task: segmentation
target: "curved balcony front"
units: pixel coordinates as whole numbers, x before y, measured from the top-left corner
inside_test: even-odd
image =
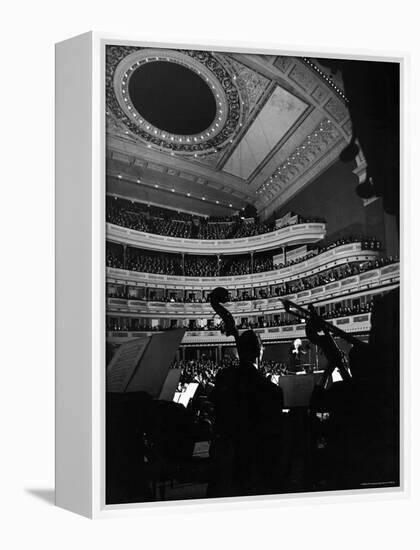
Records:
[[[233,336],[227,337],[218,330],[211,330],[207,331],[187,331],[184,335],[180,346],[193,346],[195,347],[212,345],[233,346],[235,343]],[[305,338],[305,324],[297,324],[295,325],[290,325],[274,327],[258,328],[254,330],[265,344],[274,343],[283,340],[290,340],[298,337]],[[362,314],[333,319],[328,321],[349,333],[364,334],[369,333],[371,326],[370,319],[371,313]],[[133,338],[137,338],[156,333],[144,331],[127,332],[109,331],[107,334],[107,341],[115,343],[120,343]]]
[[[112,224],[106,223],[106,236],[107,240],[118,243],[140,248],[144,250],[149,250],[173,253],[181,253],[197,255],[231,255],[248,254],[252,251],[257,252],[272,250],[284,246],[316,243],[325,238],[326,230],[324,223],[308,223],[291,225],[271,232],[244,238],[213,240],[200,240],[166,236],[143,232]]]
[[[285,312],[281,299],[286,298],[302,305],[309,303],[319,303],[345,297],[350,294],[370,292],[374,289],[391,289],[399,284],[400,268],[399,262],[365,272],[294,294],[290,294],[280,297],[231,302],[227,306],[229,310],[234,316],[272,314]],[[119,298],[107,298],[107,312],[111,315],[124,315],[139,316],[147,318],[182,318],[186,319],[211,318],[214,312],[209,303],[189,303],[144,301]]]
[[[122,284],[129,284],[135,286],[147,286],[151,288],[164,288],[182,290],[211,290],[219,285],[231,290],[234,289],[255,288],[281,284],[298,278],[312,275],[326,269],[352,262],[360,262],[373,261],[379,257],[378,251],[363,250],[360,242],[354,242],[333,248],[309,259],[290,266],[275,270],[250,274],[215,277],[196,277],[178,276],[139,272],[107,267],[107,282]]]

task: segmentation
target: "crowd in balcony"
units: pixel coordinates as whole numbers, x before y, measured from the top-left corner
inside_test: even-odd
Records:
[[[382,243],[375,238],[361,235],[352,235],[338,239],[327,245],[313,247],[304,254],[296,258],[290,259],[285,262],[280,262],[275,265],[274,268],[279,269],[297,264],[317,256],[318,255],[343,245],[355,243],[360,243],[362,250],[380,251],[382,247]]]
[[[267,223],[258,221],[254,219],[246,219],[242,216],[238,215],[227,217],[206,217],[158,207],[115,197],[107,197],[106,216],[107,222],[139,231],[173,237],[208,240],[231,239],[249,237],[274,231],[276,227],[274,222]],[[324,221],[317,218],[305,218],[296,214],[293,224]]]
[[[175,256],[164,254],[142,254],[136,249],[129,249],[128,247],[126,257],[126,269],[133,271],[170,275],[182,275],[182,268],[179,259]]]
[[[141,272],[157,273],[168,275],[182,275],[196,277],[236,276],[268,271],[296,265],[333,248],[355,242],[360,242],[363,250],[373,250],[377,251],[381,249],[381,243],[375,239],[357,236],[339,239],[327,246],[306,251],[304,255],[292,260],[281,263],[273,264],[273,253],[263,253],[255,254],[251,260],[251,255],[245,256],[224,256],[218,260],[216,256],[203,256],[185,255],[184,264],[181,255],[146,251],[141,250],[137,248],[127,247],[126,257],[124,262],[122,246],[116,245],[108,246],[106,258],[106,266]]]
[[[215,277],[219,275],[218,261],[216,257],[198,256],[186,256],[184,262],[184,272],[185,276],[194,277]]]
[[[281,284],[252,291],[243,290],[240,294],[230,296],[230,301],[232,302],[274,298],[294,294],[338,281],[395,263],[399,262],[398,256],[390,256],[364,262],[353,262],[328,269],[317,274]],[[131,294],[129,285],[121,285],[112,291],[108,296],[133,300],[139,299],[145,301],[187,303],[206,303],[209,299],[192,291],[181,294],[174,292],[150,292],[148,296],[144,294],[139,298]],[[164,273],[168,269],[172,274],[175,267],[179,272],[181,266],[172,264],[173,260],[159,258],[150,265],[150,258],[146,256],[146,259],[134,260],[131,265],[144,269],[151,269],[154,265],[154,272]],[[206,264],[207,259],[203,257],[200,272],[214,273],[217,264],[210,262]],[[185,266],[186,271],[190,276],[194,276],[196,264],[194,262]],[[110,252],[109,258],[113,259],[113,266],[120,261]]]
[[[380,268],[399,261],[398,256],[390,256],[388,257],[382,257],[372,261],[347,263],[321,272],[311,276],[305,277],[284,283],[276,288],[275,295],[280,296],[284,296],[290,294],[295,294],[304,290],[308,290],[363,273],[370,270]]]

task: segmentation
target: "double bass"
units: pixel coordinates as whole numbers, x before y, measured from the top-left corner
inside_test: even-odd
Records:
[[[282,389],[268,381],[258,369],[258,363],[261,356],[261,344],[256,333],[250,329],[239,333],[232,315],[223,304],[229,302],[229,294],[226,289],[219,287],[210,292],[209,300],[213,309],[221,318],[223,322],[222,332],[227,336],[234,336],[240,361],[239,366],[232,365],[220,370],[217,375],[211,399],[214,405],[215,416],[214,435],[209,452],[214,464],[214,470],[208,489],[208,497],[241,496],[279,492],[282,478],[280,470],[281,436],[283,398]]]
[[[234,336],[236,344],[238,347],[239,332],[236,326],[235,321],[231,313],[222,304],[229,302],[229,293],[226,288],[221,287],[217,287],[210,293],[209,298],[210,303],[215,313],[219,315],[223,322],[224,326],[221,331],[227,335],[225,336]]]

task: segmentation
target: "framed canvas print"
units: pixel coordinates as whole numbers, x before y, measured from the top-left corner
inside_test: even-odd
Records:
[[[404,366],[400,358],[400,144],[404,58],[224,46],[150,43],[89,33],[58,44],[56,48],[56,304],[56,504],[90,517],[158,504],[219,503],[303,496],[366,495],[379,492],[401,493],[405,486],[403,443]]]

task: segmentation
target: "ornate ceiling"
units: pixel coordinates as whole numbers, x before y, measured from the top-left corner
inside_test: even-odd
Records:
[[[141,48],[129,46],[108,46],[106,62],[107,161],[108,185],[112,192],[121,194],[190,211],[223,215],[252,202],[264,216],[268,216],[335,161],[351,135],[351,124],[339,75],[331,75],[314,59],[248,54],[228,54],[210,51]]]

